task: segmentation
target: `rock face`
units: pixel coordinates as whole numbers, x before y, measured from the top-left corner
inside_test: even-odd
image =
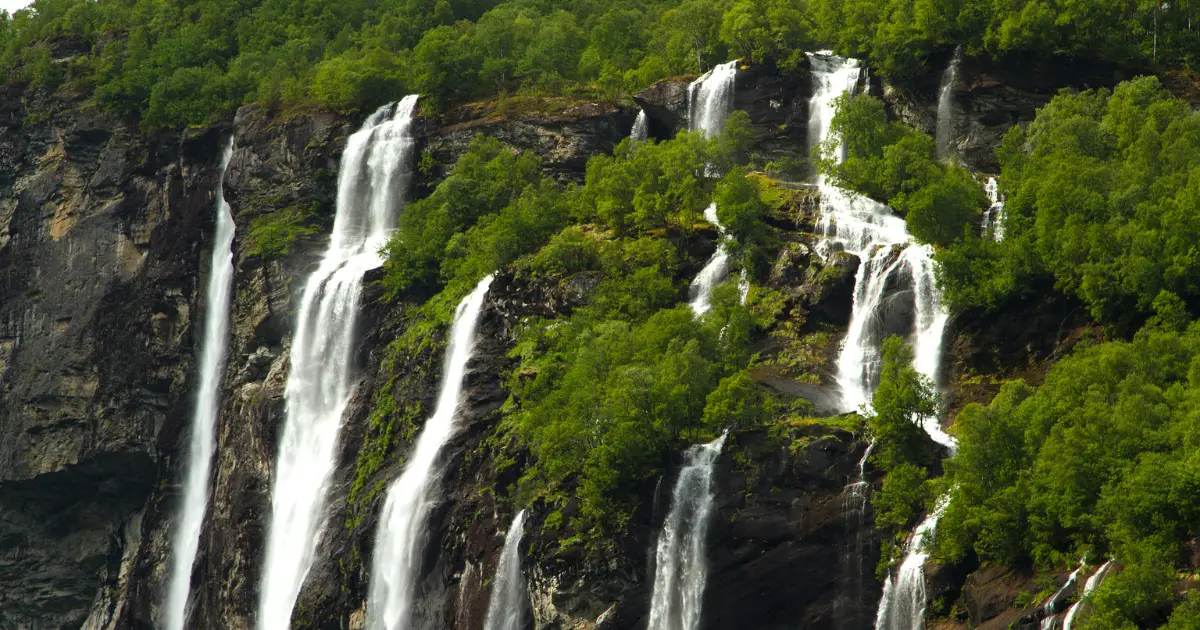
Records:
[[[745,111],[749,115],[755,134],[753,157],[760,163],[777,162],[782,170],[807,172],[808,146],[807,134],[808,104],[812,94],[811,79],[805,66],[785,74],[770,66],[740,65],[736,76],[733,109]],[[695,77],[684,77],[665,80],[635,95],[634,100],[648,115],[651,137],[668,138],[678,131],[687,129],[689,122],[688,86]]]
[[[1113,86],[1137,75],[1110,65],[1061,59],[1053,61],[1015,59],[1002,63],[969,57],[964,57],[953,90],[955,119],[950,150],[961,159],[967,167],[978,172],[998,173],[999,165],[994,153],[1004,135],[1013,125],[1027,123],[1034,119],[1037,109],[1045,105],[1061,88],[1090,89]],[[885,83],[881,86],[883,99],[894,117],[931,135],[935,136],[940,76],[950,60],[950,50],[945,55],[931,59],[929,72],[901,83]]]
[[[445,166],[453,164],[467,149],[472,138],[479,134],[497,138],[512,147],[531,151],[541,157],[545,171],[560,181],[582,183],[588,159],[595,155],[609,154],[617,143],[630,135],[637,111],[615,107],[612,103],[580,101],[565,99],[540,99],[533,103],[523,99],[514,99],[510,102],[466,106],[450,113],[444,120],[423,120],[428,142],[426,149],[443,176]]]
[[[220,134],[216,129],[192,135],[168,134],[147,138],[132,127],[71,103],[52,103],[11,88],[0,96],[0,359],[0,595],[0,626],[19,627],[106,627],[127,598],[122,579],[141,536],[144,511],[152,492],[168,498],[175,488],[157,481],[173,464],[170,453],[186,419],[194,341],[200,254],[205,244]]]
[[[261,107],[243,107],[233,120],[196,132],[149,135],[62,96],[9,90],[0,93],[0,525],[0,628],[155,629],[170,548],[182,448],[190,421],[195,355],[221,148],[231,132],[236,141],[224,188],[237,222],[234,306],[211,501],[195,564],[191,629],[222,630],[253,628],[297,297],[327,243],[342,147],[359,120],[316,110],[281,117]],[[869,513],[843,492],[866,445],[846,430],[799,424],[780,433],[749,430],[733,435],[717,469],[717,516],[710,531],[711,584],[706,594],[706,629],[870,628],[880,587],[873,574],[879,546]],[[362,628],[371,547],[384,487],[397,475],[436,394],[441,368],[441,332],[415,356],[397,356],[387,346],[409,326],[414,303],[386,298],[369,273],[360,317],[359,384],[345,415],[323,537],[292,621],[299,628]],[[438,548],[428,556],[422,579],[438,627],[479,628],[512,510],[510,493],[527,454],[494,446],[514,328],[524,318],[568,312],[602,279],[585,273],[540,283],[501,274],[488,295],[475,359],[468,369],[460,431],[447,449],[443,499],[430,520]],[[575,544],[564,529],[545,526],[546,506],[531,509],[525,537],[536,627],[638,630],[645,624],[653,572],[648,562],[680,462],[663,461],[664,477],[639,489],[640,506],[626,531],[597,545]],[[546,171],[563,182],[581,182],[588,157],[608,152],[629,133],[636,111],[603,103],[548,99],[479,105],[419,123],[423,161],[412,195],[426,194],[478,132],[539,155]],[[794,213],[768,219],[784,243],[767,283],[787,302],[782,317],[804,317],[798,334],[821,330],[829,352],[849,315],[857,258],[839,253],[822,262],[811,247],[813,192],[798,186]],[[810,79],[803,69],[786,76],[769,67],[740,68],[735,106],[752,118],[758,162],[804,162]],[[665,82],[637,96],[659,138],[686,126],[686,79]],[[280,213],[299,213],[314,231],[275,256],[261,251],[254,229]],[[410,415],[395,420],[398,438],[382,442],[374,411],[379,398],[389,398]],[[767,384],[782,394],[818,400],[829,392],[774,372]],[[712,232],[692,239],[681,285],[713,251]],[[379,464],[365,467],[359,452],[383,443]],[[963,323],[960,336],[982,343],[986,328]]]
[[[863,504],[845,488],[858,476],[857,462],[867,445],[848,432],[815,425],[798,429],[781,440],[762,431],[738,434],[724,452],[717,474],[717,514],[711,526],[710,578],[706,593],[704,627],[715,629],[751,628],[776,629],[871,628],[881,591],[873,570],[879,559],[879,542],[868,510],[855,509]]]

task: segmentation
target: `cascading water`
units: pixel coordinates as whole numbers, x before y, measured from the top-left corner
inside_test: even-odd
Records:
[[[988,210],[984,214],[981,227],[981,235],[986,237],[990,234],[993,239],[998,242],[1003,240],[1004,234],[1005,201],[1000,191],[998,181],[993,177],[989,177],[986,181],[984,188],[990,203]]]
[[[707,137],[712,137],[721,133],[734,101],[737,59],[714,67],[688,86],[688,110],[689,130],[702,132]]]
[[[688,451],[673,494],[672,504],[657,542],[655,572],[649,624],[646,630],[696,630],[700,625],[703,594],[707,577],[705,550],[706,535],[713,506],[713,472],[727,436],[723,434],[711,443],[692,446]]]
[[[191,577],[209,497],[211,462],[215,449],[215,436],[220,404],[220,391],[228,346],[231,294],[234,273],[232,248],[235,226],[230,207],[223,195],[225,174],[233,153],[232,136],[224,150],[216,192],[216,221],[210,273],[205,300],[205,326],[200,355],[200,381],[196,399],[183,483],[183,495],[172,547],[170,574],[163,606],[163,627],[167,630],[183,630],[186,624]]]
[[[942,497],[934,510],[913,532],[905,548],[904,558],[895,577],[889,575],[885,582],[875,625],[876,630],[923,630],[926,604],[926,593],[924,575],[924,565],[928,557],[927,545],[932,542],[937,522],[948,506],[948,497]]]
[[[701,132],[707,137],[712,137],[720,133],[733,105],[737,64],[735,60],[717,66],[690,84],[688,88],[688,110],[689,130]],[[725,246],[721,244],[690,286],[690,306],[697,316],[708,311],[712,288],[725,279],[729,271],[729,255]],[[719,234],[723,237],[725,228],[719,223],[715,202],[704,211],[705,218],[718,228]]]
[[[856,478],[844,487],[841,496],[844,525],[843,539],[845,551],[841,557],[842,573],[842,595],[835,604],[838,609],[839,627],[856,627],[852,617],[865,607],[863,586],[867,579],[864,569],[863,559],[866,548],[867,513],[870,485],[865,476],[865,467],[875,447],[875,441],[868,444],[858,464],[858,473]]]
[[[941,81],[937,111],[936,134],[936,142],[937,154],[939,158],[944,158],[951,154],[951,146],[955,124],[954,97],[954,88],[957,82],[959,69],[961,62],[961,47],[957,47],[949,64],[942,76]]]
[[[375,630],[396,630],[417,627],[418,583],[429,535],[426,525],[430,511],[437,501],[438,481],[441,476],[439,457],[443,447],[458,432],[457,412],[467,365],[471,358],[475,343],[475,332],[493,276],[487,276],[458,305],[446,350],[441,387],[433,415],[426,421],[404,472],[389,488],[376,535],[367,608],[368,628]]]
[[[1078,599],[1068,610],[1064,617],[1062,630],[1070,630],[1079,611],[1088,596],[1098,587],[1112,565],[1112,561],[1110,560],[1103,565],[1092,575],[1088,579]]]
[[[827,257],[841,250],[858,256],[861,262],[856,275],[851,320],[837,360],[837,379],[847,410],[867,409],[881,370],[881,348],[883,340],[892,333],[906,335],[914,349],[914,368],[935,383],[939,373],[944,329],[948,319],[935,283],[931,248],[912,242],[903,220],[893,214],[888,206],[837,188],[819,174],[816,178],[822,201],[820,231],[823,238],[818,250]],[[914,532],[897,576],[886,581],[875,627],[890,630],[923,628],[925,587],[922,567],[927,556],[923,550],[923,541],[931,536],[945,505],[945,498]],[[809,133],[813,144],[827,142],[837,98],[852,91],[859,81],[862,68],[857,60],[841,58],[828,53],[809,54],[814,89],[810,107]],[[956,442],[940,428],[936,417],[918,419],[931,438],[953,451]],[[844,159],[844,148],[838,147],[834,154]]]
[[[809,103],[808,135],[810,152],[816,146],[826,141],[830,132],[832,119],[835,113],[835,100],[842,95],[853,91],[862,74],[862,68],[857,60],[838,57],[827,51],[821,51],[814,53],[808,53],[813,82],[814,91]],[[820,185],[824,184],[824,176],[818,172],[814,172],[815,181]],[[844,158],[844,150],[839,146],[838,158]]]
[[[485,623],[485,630],[523,630],[524,613],[528,602],[525,595],[526,591],[519,549],[522,538],[526,513],[523,509],[515,518],[506,536],[503,550],[496,571],[489,602],[489,607]]]
[[[1082,563],[1081,566],[1070,574],[1066,582],[1052,595],[1047,600],[1043,605],[1043,618],[1039,626],[1040,630],[1053,630],[1056,622],[1056,610],[1065,595],[1075,584],[1083,568]]]
[[[727,277],[729,270],[729,253],[725,245],[721,244],[702,270],[694,279],[689,289],[690,299],[689,305],[697,316],[702,315],[711,308],[710,299],[713,288]],[[712,203],[705,209],[704,215],[707,220],[718,228],[719,236],[724,237],[724,229],[718,221],[716,204]]]
[[[363,274],[384,263],[379,253],[397,221],[411,174],[411,160],[414,144],[410,129],[417,98],[415,94],[377,111],[347,141],[339,177],[336,215],[329,249],[305,286],[291,349],[291,364],[285,391],[287,417],[280,444],[272,500],[272,513],[260,594],[258,621],[260,630],[287,630],[292,610],[311,563],[321,529],[328,483],[333,469],[340,422],[352,392],[353,349]]]
[[[881,367],[881,347],[884,337],[897,332],[908,336],[914,349],[914,368],[935,382],[939,372],[944,328],[948,319],[935,283],[931,248],[911,242],[905,223],[884,204],[841,190],[818,175],[817,180],[822,200],[822,216],[819,228],[823,238],[818,250],[825,255],[841,250],[857,255],[861,261],[856,277],[851,320],[837,360],[837,379],[845,406],[849,411],[868,407]],[[860,62],[826,53],[809,53],[815,92],[810,102],[809,132],[814,144],[827,141],[837,98],[853,90],[861,74]],[[922,420],[925,430],[938,442],[952,449],[955,441],[938,427],[936,418]],[[911,289],[899,296],[894,288],[899,283]],[[907,315],[898,322],[892,315],[898,311]],[[908,311],[898,308],[897,301],[908,303]]]
[[[639,110],[630,134],[632,139],[636,141],[643,141],[647,139],[649,134],[648,119],[644,110]]]

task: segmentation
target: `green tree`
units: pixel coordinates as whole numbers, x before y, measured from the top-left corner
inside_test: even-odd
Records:
[[[901,464],[923,461],[922,441],[924,434],[920,421],[936,413],[936,401],[931,385],[926,378],[912,367],[913,351],[900,337],[893,336],[883,341],[882,350],[882,366],[878,385],[872,397],[872,412],[867,419],[876,443],[874,458],[884,470],[892,470]]]

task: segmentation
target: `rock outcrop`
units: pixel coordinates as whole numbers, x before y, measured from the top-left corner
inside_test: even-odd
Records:
[[[0,581],[0,626],[22,628],[147,629],[157,627],[183,447],[190,420],[193,372],[221,146],[231,133],[236,141],[224,188],[237,220],[235,296],[212,494],[194,574],[192,629],[223,630],[253,628],[297,298],[322,252],[332,219],[341,150],[358,121],[316,110],[280,115],[260,106],[243,107],[233,119],[203,130],[148,135],[126,121],[114,120],[63,93],[52,96],[10,88],[0,94]],[[869,627],[880,586],[874,575],[878,544],[868,511],[842,493],[867,445],[847,430],[801,422],[776,433],[752,428],[733,435],[717,469],[717,516],[711,530],[706,630]],[[387,346],[407,330],[415,304],[384,296],[371,273],[364,296],[357,361],[361,379],[344,419],[325,530],[293,619],[295,628],[363,628],[366,585],[379,504],[435,397],[441,366],[441,332],[418,354],[397,359]],[[512,514],[511,489],[528,454],[494,444],[515,326],[528,317],[567,312],[580,303],[601,278],[585,273],[541,283],[501,273],[487,299],[477,355],[469,368],[459,434],[448,447],[444,498],[431,520],[439,546],[424,566],[424,587],[445,628],[480,627],[493,573]],[[546,506],[534,506],[527,524],[528,565],[537,627],[635,629],[645,624],[652,573],[649,558],[680,462],[662,461],[663,478],[638,489],[639,505],[626,532],[595,545],[577,543],[564,528],[545,527]],[[562,182],[581,182],[588,157],[608,152],[628,134],[637,110],[601,102],[517,99],[462,108],[442,118],[420,120],[422,158],[413,196],[426,194],[479,132],[540,156],[545,171]],[[773,333],[819,336],[813,355],[830,354],[849,315],[858,258],[836,252],[824,261],[812,248],[814,191],[798,186],[794,205],[768,222],[783,244],[766,283],[784,302]],[[755,161],[803,166],[808,154],[807,121],[811,81],[803,67],[785,76],[774,68],[745,65],[738,74],[735,108],[748,112],[756,135]],[[964,71],[964,157],[993,141],[1000,111],[1015,111],[1004,79],[988,84],[986,71]],[[664,137],[687,125],[687,79],[665,81],[634,99],[648,112],[653,136]],[[818,409],[830,407],[830,390],[765,367],[754,377],[788,399],[806,398]],[[264,252],[257,228],[280,216],[299,218],[307,229],[285,252]],[[715,247],[712,230],[691,236],[679,283],[694,274]],[[404,410],[394,441],[382,441],[375,411],[382,396]],[[984,324],[963,320],[956,329],[963,355],[991,342]],[[890,99],[894,111],[928,108],[916,89]],[[1065,311],[1050,304],[1035,321],[1042,332]],[[797,339],[780,335],[765,343],[764,358]],[[1012,366],[1032,351],[1015,348],[997,360]],[[380,462],[364,465],[362,452],[382,447]]]
[[[170,496],[175,490],[165,475],[174,464],[169,454],[186,421],[196,330],[198,261],[205,246],[221,133],[215,129],[186,134],[168,133],[147,137],[132,126],[70,101],[9,88],[0,96],[0,371],[0,607],[0,625],[7,627],[109,627],[128,597],[126,576],[138,548],[149,498]]]

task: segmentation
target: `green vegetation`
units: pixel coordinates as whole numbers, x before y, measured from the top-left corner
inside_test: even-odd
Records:
[[[508,268],[517,279],[586,286],[571,308],[548,319],[535,319],[519,324],[501,432],[490,441],[495,448],[524,450],[532,454],[513,496],[519,503],[547,500],[571,515],[571,535],[619,531],[635,506],[638,485],[662,471],[682,443],[711,438],[726,428],[762,425],[775,418],[776,402],[749,377],[750,343],[777,314],[769,292],[742,305],[734,282],[715,290],[712,310],[699,321],[685,304],[687,281],[681,274],[702,210],[713,197],[729,202],[727,239],[738,264],[764,267],[772,240],[764,221],[766,183],[736,165],[744,156],[750,132],[745,115],[737,111],[718,139],[685,133],[667,142],[624,142],[610,155],[591,159],[584,186],[563,188],[543,176],[535,156],[515,153],[496,140],[478,137],[428,197],[409,204],[389,245],[382,282],[392,295],[423,303],[405,312],[406,332],[390,345],[384,372],[394,375],[377,400],[368,435],[360,454],[351,503],[361,507],[379,489],[371,484],[386,455],[407,434],[421,409],[396,408],[394,392],[405,390],[432,368],[456,304],[483,275]]]
[[[1001,181],[1008,193],[1004,242],[967,238],[938,254],[941,284],[953,308],[992,308],[1048,284],[1079,298],[1097,320],[1127,334],[1153,314],[1178,319],[1200,303],[1200,264],[1195,245],[1200,235],[1200,216],[1194,210],[1200,202],[1200,118],[1186,102],[1171,97],[1152,76],[1124,83],[1113,89],[1059,94],[1027,128],[1014,127],[998,151],[1003,167]]]
[[[881,490],[872,497],[876,526],[884,536],[881,557],[876,572],[881,579],[902,549],[906,529],[923,511],[931,495],[927,482],[927,469],[921,464],[936,459],[936,455],[930,452],[930,443],[920,423],[923,418],[936,414],[936,397],[931,383],[912,366],[913,352],[899,337],[893,336],[884,340],[881,372],[878,386],[872,398],[872,414],[866,418],[875,444],[871,461],[887,474]]]
[[[1114,341],[1085,348],[1057,364],[1037,391],[1019,383],[1007,383],[989,406],[969,405],[957,417],[959,452],[946,466],[952,499],[938,529],[936,556],[954,564],[973,556],[982,561],[1018,566],[1052,567],[1069,566],[1085,555],[1095,560],[1111,554],[1125,569],[1109,578],[1095,594],[1095,614],[1090,617],[1089,628],[1156,627],[1166,621],[1174,596],[1175,566],[1184,542],[1200,533],[1200,438],[1195,417],[1200,399],[1200,324],[1183,331],[1145,328],[1130,341]]]
[[[819,149],[818,168],[840,187],[863,194],[885,203],[904,216],[909,232],[920,241],[937,245],[947,245],[965,236],[971,236],[988,201],[982,189],[963,167],[938,161],[933,139],[898,122],[888,121],[883,102],[868,95],[851,96],[847,95],[838,98],[829,138]],[[836,154],[840,145],[845,148],[845,160],[838,160]]]
[[[996,57],[1072,57],[1101,59],[1135,67],[1196,64],[1200,38],[1196,9],[1186,2],[1024,0],[1020,2],[993,0],[582,0],[350,0],[343,2],[308,0],[36,0],[31,7],[0,21],[0,71],[11,81],[52,89],[66,81],[109,112],[138,116],[147,128],[211,123],[247,101],[289,106],[310,103],[346,110],[371,108],[410,92],[425,94],[425,103],[434,107],[512,92],[570,94],[614,99],[665,77],[698,73],[730,58],[773,63],[786,70],[803,61],[803,51],[831,47],[844,54],[862,57],[886,76],[901,76],[922,70],[927,59],[962,44],[969,54]]]
[[[270,258],[289,255],[293,244],[299,239],[315,235],[319,231],[316,223],[319,212],[319,205],[315,202],[309,206],[292,206],[257,217],[250,223],[248,252],[252,255]]]

